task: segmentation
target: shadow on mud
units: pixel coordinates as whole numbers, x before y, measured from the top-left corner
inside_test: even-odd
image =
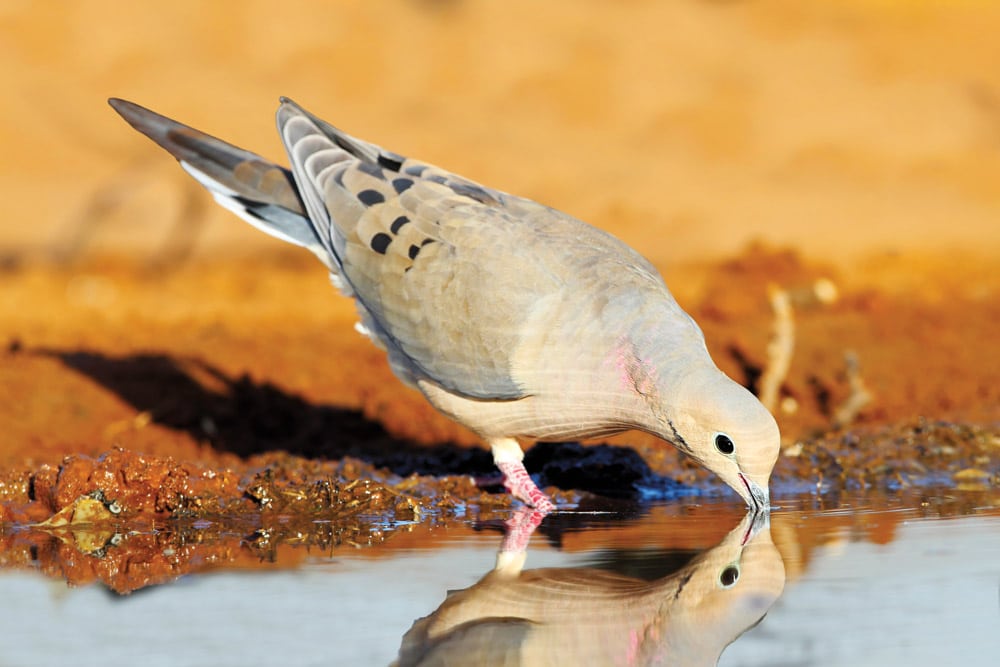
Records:
[[[52,357],[112,391],[138,411],[148,413],[156,424],[186,433],[197,440],[242,457],[278,450],[309,458],[337,459],[353,457],[402,476],[460,474],[486,477],[495,471],[490,453],[482,448],[450,444],[428,445],[397,438],[358,411],[335,406],[311,403],[273,384],[255,381],[245,374],[233,377],[203,360],[155,354],[138,354],[114,357],[95,352],[42,349],[33,353]],[[583,447],[575,443],[539,443],[528,452],[525,462],[531,472],[540,476],[542,484],[625,499],[638,497],[644,488],[657,488],[660,494],[683,490],[681,485],[653,473],[642,457],[630,448],[610,445]]]
[[[484,473],[492,470],[492,462],[487,452],[450,444],[426,446],[391,436],[377,423],[369,420],[359,411],[330,405],[314,404],[269,382],[257,382],[247,375],[231,376],[207,362],[193,358],[180,358],[154,353],[116,357],[86,351],[37,350],[37,353],[58,359],[68,367],[88,377],[113,392],[140,412],[149,413],[154,424],[185,432],[198,441],[210,443],[214,448],[244,457],[275,450],[306,457],[339,458],[350,456],[391,469],[398,474],[446,474],[451,472]]]

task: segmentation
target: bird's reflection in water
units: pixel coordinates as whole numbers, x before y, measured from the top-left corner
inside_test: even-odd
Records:
[[[554,568],[523,570],[526,540],[524,528],[532,529],[541,519],[524,513],[510,526],[499,553],[496,567],[470,588],[451,592],[435,612],[415,622],[403,638],[397,664],[401,667],[416,665],[715,665],[724,649],[744,632],[759,622],[781,593],[786,579],[782,559],[771,539],[767,517],[749,515],[716,546],[699,555],[680,570],[651,582],[591,568]]]

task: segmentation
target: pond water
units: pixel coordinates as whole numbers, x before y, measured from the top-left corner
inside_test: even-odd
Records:
[[[513,664],[846,665],[996,665],[1000,659],[1000,493],[925,489],[888,494],[780,497],[769,522],[753,522],[736,503],[687,501],[674,504],[614,505],[586,512],[559,512],[547,517],[531,535],[532,513],[512,511],[499,520],[438,523],[431,521],[385,528],[389,536],[376,547],[278,550],[273,560],[253,569],[209,568],[122,596],[98,584],[76,588],[25,563],[0,569],[0,665],[266,665]],[[78,559],[101,558],[101,554],[78,552]]]

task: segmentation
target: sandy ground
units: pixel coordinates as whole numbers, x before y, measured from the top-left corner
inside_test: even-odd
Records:
[[[775,321],[769,294],[782,289],[792,298],[795,348],[776,408],[786,449],[778,473],[785,482],[871,482],[936,470],[973,484],[995,484],[998,467],[1000,250],[1000,5],[923,2],[760,2],[498,3],[425,0],[393,3],[266,3],[175,3],[156,11],[112,2],[8,3],[0,11],[0,79],[7,94],[0,111],[0,202],[0,520],[39,521],[104,484],[90,457],[124,448],[117,473],[138,465],[148,495],[124,509],[135,512],[199,511],[198,495],[227,494],[259,509],[262,501],[247,492],[259,471],[292,462],[306,471],[286,480],[292,489],[340,474],[322,462],[350,455],[400,473],[478,473],[490,468],[474,439],[393,379],[382,355],[353,331],[353,307],[331,289],[319,264],[222,212],[167,156],[129,129],[104,103],[111,94],[132,99],[268,156],[282,155],[271,119],[278,95],[287,95],[358,136],[568,211],[627,240],[660,267],[679,301],[701,323],[716,361],[732,376],[758,390]],[[651,438],[630,433],[612,442],[634,447],[656,473],[694,482],[700,474]],[[837,429],[838,410],[860,391],[870,398]],[[492,506],[503,501],[462,485],[452,495]],[[589,486],[573,476],[552,482],[571,495]],[[834,300],[816,300],[815,285],[833,286]],[[391,509],[401,502],[395,490],[383,495]]]

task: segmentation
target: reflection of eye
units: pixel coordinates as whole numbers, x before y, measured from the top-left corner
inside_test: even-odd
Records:
[[[740,574],[739,568],[732,564],[723,570],[719,577],[719,583],[724,588],[730,588],[738,581]]]
[[[732,454],[735,450],[735,446],[732,440],[726,434],[718,433],[715,438],[715,446],[720,452],[726,455]]]

